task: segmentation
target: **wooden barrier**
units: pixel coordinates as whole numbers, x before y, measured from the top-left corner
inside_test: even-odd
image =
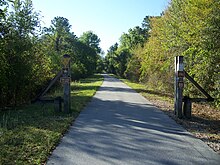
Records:
[[[54,103],[54,110],[57,112],[62,111],[62,101],[64,104],[64,112],[69,113],[70,111],[71,102],[70,93],[71,93],[70,90],[71,74],[70,67],[70,57],[68,54],[64,54],[63,57],[62,61],[63,63],[63,67],[61,71],[53,78],[45,89],[40,92],[36,100],[34,101],[40,101],[46,103],[44,102],[50,103]],[[63,93],[63,100],[61,96],[54,98],[56,99],[50,98],[44,98],[44,96],[49,90],[60,78],[60,81],[63,85],[64,86]]]
[[[175,115],[179,118],[182,118],[183,116],[189,119],[191,118],[192,104],[192,102],[205,102],[205,101],[209,102],[214,101],[214,98],[211,97],[195,80],[184,70],[183,57],[184,56],[178,56],[176,57],[175,58],[175,75],[174,82],[175,80],[174,87],[174,111]],[[207,97],[208,98],[191,98],[187,96],[183,96],[184,82],[184,78],[187,78],[190,82],[194,84],[194,85],[201,93]],[[182,103],[182,102],[184,102],[184,107]]]
[[[174,112],[175,114],[178,118],[182,118],[183,114],[182,116],[182,102],[184,82],[183,83],[184,77],[184,69],[183,60],[183,56],[179,56],[175,57],[175,88],[174,86],[175,94]]]

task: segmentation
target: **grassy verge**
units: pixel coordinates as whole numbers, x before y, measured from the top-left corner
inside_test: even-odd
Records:
[[[131,82],[125,79],[121,79],[121,81],[122,81],[135,90],[141,94],[154,104],[154,105],[158,107],[162,110],[179,124],[180,124],[186,129],[191,132],[194,136],[202,140],[211,148],[220,155],[220,110],[216,108],[214,108],[206,104],[201,104],[193,103],[192,108],[192,117],[189,121],[189,119],[177,119],[173,112],[174,108],[174,101],[173,97],[168,94],[167,94],[152,90],[150,90],[144,85],[136,83]]]
[[[35,104],[9,111],[5,112],[0,112],[0,164],[43,164],[47,159],[51,152],[55,147],[58,143],[60,139],[67,130],[73,121],[78,115],[83,108],[90,100],[97,90],[102,83],[103,79],[101,75],[95,75],[95,76],[75,82],[71,84],[71,113],[65,115],[63,112],[55,113],[53,108],[53,104]]]

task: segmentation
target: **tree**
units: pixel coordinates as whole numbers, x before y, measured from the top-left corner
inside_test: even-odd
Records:
[[[55,17],[51,22],[51,26],[48,28],[44,28],[44,34],[40,37],[45,46],[45,52],[52,62],[52,67],[55,73],[60,70],[60,66],[62,55],[67,53],[71,56],[72,66],[71,65],[72,78],[75,80],[88,76],[94,73],[97,65],[97,61],[99,57],[96,50],[100,49],[98,43],[99,45],[100,40],[97,35],[96,35],[91,32],[84,33],[83,37],[77,38],[72,31],[71,33],[70,30],[71,26],[67,18],[61,17]]]
[[[117,56],[116,52],[118,48],[118,43],[116,43],[110,47],[108,51],[106,56],[105,57],[105,61],[104,59],[105,63],[105,68],[106,72],[116,74],[116,67],[115,69],[117,61],[116,60],[116,56]]]
[[[141,27],[137,26],[132,29],[130,29],[128,30],[128,34],[126,33],[122,34],[122,36],[120,38],[120,45],[125,48],[128,49],[132,50],[133,49],[138,45],[144,46],[143,45],[147,39],[148,37],[148,31],[147,33],[146,29],[142,29]]]
[[[142,27],[137,26],[132,29],[128,29],[128,33],[123,33],[120,38],[120,42],[119,45],[114,46],[110,47],[110,50],[109,50],[105,59],[105,64],[108,72],[116,74],[122,77],[126,76],[126,77],[130,79],[130,78],[136,81],[139,79],[140,73],[140,62],[138,58],[135,54],[137,47],[143,47],[145,43],[148,39],[149,38],[150,24],[150,16],[146,16],[144,20],[143,19]],[[135,63],[135,67],[133,67],[134,65]],[[135,71],[132,70],[134,69]],[[134,77],[137,76],[136,78]]]
[[[81,70],[82,74],[79,77],[79,78],[86,77],[94,73],[96,69],[98,57],[94,49],[93,49],[87,45],[81,42],[82,41],[77,41],[73,50],[72,50],[73,55],[70,57],[73,57],[73,62],[77,64],[79,64],[79,66],[83,66],[84,67],[78,67],[84,71]],[[74,72],[73,73],[74,75]]]
[[[116,60],[117,62],[116,67],[115,65],[116,74],[120,76],[121,77],[125,77],[124,73],[125,73],[127,66],[128,62],[131,57],[130,51],[127,49],[119,49],[117,52]]]
[[[59,69],[60,71],[60,65],[62,57],[62,55],[68,53],[72,52],[72,48],[74,47],[74,42],[76,42],[77,38],[74,34],[73,32],[70,32],[71,26],[68,19],[63,17],[57,16],[51,21],[51,24],[49,28],[44,27],[44,32],[41,37],[41,41],[44,42],[44,50],[48,57],[51,59],[52,63],[52,67],[54,71],[54,73],[58,72]]]
[[[50,26],[49,31],[54,35],[55,43],[55,49],[58,53],[60,51],[61,47],[62,44],[65,39],[64,39],[70,32],[71,25],[69,23],[68,19],[67,19],[63,17],[55,17],[51,22],[52,25]]]
[[[0,67],[0,99],[0,105],[4,105],[5,99],[6,101],[7,81],[7,74],[6,72],[8,67],[6,59],[6,54],[4,52],[4,47],[5,49],[4,42],[4,37],[8,31],[6,27],[6,16],[5,18],[7,11],[7,7],[6,5],[8,4],[7,1],[3,0],[4,1],[0,1],[0,7],[3,7],[3,9],[0,9]]]
[[[91,42],[88,45],[79,40],[70,30],[71,26],[67,18],[61,17],[56,17],[53,19],[49,28],[44,28],[44,32],[40,33],[41,27],[40,25],[39,14],[33,10],[32,1],[30,0],[18,0],[12,1],[8,0],[4,0],[0,2],[1,11],[0,12],[0,69],[0,107],[18,105],[26,103],[36,96],[36,94],[61,68],[61,61],[62,55],[67,53],[70,54],[72,61],[72,67],[73,78],[77,79],[88,76],[94,73],[96,69],[98,60],[100,60],[98,53],[101,50],[98,45],[100,40],[96,34],[90,35]],[[6,8],[11,8],[9,13]]]
[[[141,71],[141,62],[140,57],[139,57],[141,53],[143,50],[143,48],[141,47],[137,47],[134,52],[136,54],[133,54],[131,58],[130,58],[128,63],[127,66],[126,70],[124,74],[125,77],[130,80],[134,82],[139,82]]]
[[[0,26],[2,29],[3,26],[2,22],[5,18],[6,17],[6,13],[9,12],[7,10],[9,5],[9,1],[7,0],[1,0],[0,3],[0,7],[2,7],[2,9],[0,9],[0,19],[1,23],[0,21]],[[3,30],[1,29],[0,30]]]
[[[54,18],[51,22],[51,26],[48,28],[45,27],[44,30],[44,36],[43,34],[44,39],[46,39],[50,40],[50,44],[53,45],[53,50],[57,53],[62,53],[62,51],[69,49],[65,46],[70,44],[68,43],[70,42],[74,42],[72,41],[76,40],[76,36],[72,33],[70,32],[71,26],[68,19],[63,17],[57,17],[59,16],[55,17]]]
[[[88,32],[85,32],[81,35],[83,36],[80,36],[79,40],[88,46],[89,46],[95,50],[97,54],[101,53],[101,48],[99,46],[100,41],[101,41],[99,37],[91,31],[86,31]]]
[[[39,24],[38,13],[34,12],[33,9],[32,2],[29,0],[22,1],[16,0],[12,3],[11,12],[6,14],[5,18],[4,26],[9,30],[2,33],[2,38],[0,47],[1,63],[3,60],[3,67],[0,72],[1,76],[1,90],[0,94],[2,103],[1,106],[8,105],[15,105],[23,103],[30,99],[33,96],[37,89],[37,85],[41,84],[46,80],[37,76],[39,72],[35,72],[40,66],[36,64],[38,60],[42,60],[42,56],[36,53],[36,49],[35,44],[37,41],[37,30],[39,30]],[[39,63],[41,64],[46,64],[46,58],[44,62]],[[47,76],[45,73],[44,77],[47,78]],[[44,69],[44,74],[46,71]]]
[[[173,79],[172,77],[174,68],[173,67],[174,57],[178,55],[184,55],[185,70],[200,84],[216,98],[215,104],[219,106],[219,91],[220,87],[219,82],[219,63],[220,59],[219,44],[219,9],[219,1],[213,0],[172,0],[167,10],[159,17],[150,17],[148,23],[149,21],[150,33],[150,37],[145,43],[141,53],[134,51],[141,61],[141,80],[143,81],[155,89],[160,89],[172,94],[173,88]],[[196,88],[190,83],[185,83],[185,95],[189,95],[192,97],[198,97],[200,94]]]
[[[151,28],[150,20],[152,17],[153,16],[147,16],[143,19],[142,24],[142,28],[146,30],[147,34],[150,30]]]

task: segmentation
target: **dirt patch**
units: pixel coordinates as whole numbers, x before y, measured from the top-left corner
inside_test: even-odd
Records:
[[[190,132],[196,137],[200,139],[206,143],[209,147],[219,154],[220,154],[220,110],[215,109],[209,106],[210,105],[205,105],[193,103],[192,108],[192,118],[190,119],[179,119],[174,115],[173,110],[173,104],[168,102],[168,101],[159,100],[154,98],[150,98],[146,98],[153,103],[156,106],[162,110],[179,124],[181,124],[184,128]]]

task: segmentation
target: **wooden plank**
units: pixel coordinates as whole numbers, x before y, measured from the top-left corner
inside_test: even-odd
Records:
[[[191,98],[189,99],[193,102],[209,102],[214,101],[213,97],[212,99],[202,98]]]
[[[185,77],[197,87],[201,93],[202,93],[210,100],[214,100],[200,85],[185,71],[185,70],[184,69],[185,73]]]
[[[47,103],[54,103],[54,99],[48,99],[42,98],[37,100],[38,102]]]
[[[63,70],[59,71],[61,72],[58,72],[56,76],[52,79],[47,87],[41,92],[40,93],[37,97],[36,101],[39,97],[40,98],[45,95],[48,91],[55,83],[62,75],[63,74]]]

